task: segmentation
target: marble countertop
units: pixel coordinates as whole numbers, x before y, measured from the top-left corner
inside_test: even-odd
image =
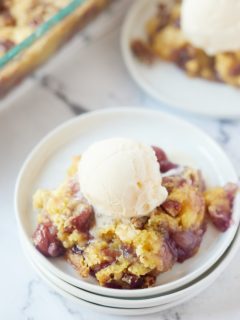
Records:
[[[204,130],[221,145],[232,160],[238,172],[240,173],[240,150],[239,146],[240,126],[240,121],[211,120],[199,117],[178,113],[174,110],[149,98],[134,84],[128,74],[121,57],[119,41],[121,24],[130,1],[122,0],[116,2],[91,25],[78,35],[52,60],[27,80],[12,94],[0,104],[0,213],[1,217],[0,232],[0,250],[1,254],[0,275],[1,288],[0,293],[0,319],[8,320],[19,319],[35,320],[46,319],[70,320],[77,319],[126,319],[126,318],[103,315],[81,308],[60,296],[48,287],[35,273],[24,257],[17,232],[13,204],[14,184],[21,165],[29,152],[44,135],[61,123],[87,110],[93,110],[101,107],[128,106],[136,106],[164,110],[184,117]],[[155,315],[148,316],[148,319],[169,320],[199,320],[206,319],[213,320],[240,320],[239,296],[240,292],[240,251],[228,268],[212,286],[190,301],[177,307]]]

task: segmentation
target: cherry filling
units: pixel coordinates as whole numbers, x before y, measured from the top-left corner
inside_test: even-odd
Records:
[[[111,265],[114,261],[115,260],[110,260],[112,261],[105,261],[99,264],[92,266],[90,270],[90,274],[94,277],[96,276],[96,273],[105,268]]]
[[[187,183],[186,179],[182,178],[184,177],[176,176],[165,176],[167,177],[163,177],[162,181],[162,185],[166,188],[169,193],[171,193],[174,189],[182,187]]]
[[[182,175],[165,175],[162,180],[162,184],[167,190],[169,194],[167,200],[156,210],[149,216],[131,218],[131,223],[138,232],[145,229],[151,228],[161,234],[161,246],[158,252],[159,263],[146,274],[141,276],[137,276],[129,271],[130,269],[124,267],[120,274],[118,270],[118,262],[122,263],[120,257],[127,259],[130,265],[139,261],[135,244],[126,244],[117,239],[115,235],[111,233],[104,238],[107,244],[96,248],[99,258],[94,264],[86,267],[87,261],[87,253],[86,248],[89,244],[93,245],[99,241],[90,234],[90,230],[93,226],[95,222],[95,216],[93,208],[86,201],[81,194],[78,181],[74,178],[69,181],[68,188],[68,195],[78,201],[72,212],[71,218],[67,215],[66,226],[63,231],[70,235],[76,230],[82,235],[85,242],[81,245],[75,245],[67,250],[66,255],[68,259],[76,268],[81,274],[81,268],[84,268],[84,277],[89,274],[98,278],[102,275],[97,273],[101,270],[111,266],[103,272],[103,279],[98,281],[106,287],[120,289],[135,289],[148,287],[153,285],[156,281],[156,277],[160,272],[164,272],[171,269],[175,262],[183,262],[194,255],[198,250],[206,230],[205,215],[201,227],[198,223],[189,230],[182,230],[181,225],[177,228],[174,223],[170,223],[174,217],[178,225],[178,218],[185,211],[184,201],[192,205],[191,210],[204,213],[205,208],[211,220],[219,230],[224,231],[230,226],[233,203],[238,187],[234,184],[229,184],[222,188],[215,188],[218,190],[205,190],[204,182],[200,173],[190,168],[184,170]],[[65,249],[57,236],[57,230],[51,221],[47,220],[51,217],[46,217],[47,222],[39,224],[33,236],[33,241],[37,249],[44,255],[48,257],[57,257],[65,254]],[[171,162],[164,151],[160,148],[153,146],[154,151],[162,173],[166,172],[178,166]],[[154,220],[152,225],[151,218],[162,214],[164,219]],[[170,194],[176,190],[179,191],[178,198]],[[188,201],[188,199],[193,192],[193,197]],[[188,190],[192,191],[188,194],[183,192],[188,192]],[[182,202],[182,192],[184,193]],[[42,213],[43,218],[45,208]]]
[[[161,257],[163,264],[163,272],[170,270],[174,264],[177,260],[177,253],[176,246],[172,239],[169,238],[164,241],[161,250]]]
[[[144,287],[145,277],[143,276],[137,276],[130,273],[126,273],[122,276],[121,280],[117,281],[113,279],[114,280],[110,280],[104,284],[105,287],[117,289],[139,289]]]
[[[230,183],[224,187],[225,194],[223,199],[217,199],[210,204],[207,208],[207,211],[210,219],[217,229],[223,232],[227,230],[229,227],[231,223],[232,210],[233,206],[234,199],[238,188],[236,184]]]
[[[178,167],[178,165],[174,163],[171,162],[168,158],[166,154],[161,148],[154,146],[152,146],[152,147],[154,151],[160,166],[160,169],[161,173],[165,173],[170,170]]]
[[[156,276],[152,274],[148,274],[143,276],[137,276],[128,272],[127,272],[122,276],[121,280],[117,281],[113,279],[108,281],[104,284],[105,287],[117,289],[136,289],[147,288],[153,286],[156,281]]]
[[[40,224],[38,225],[36,230],[34,233],[33,237],[33,241],[37,249],[44,255],[48,257],[57,257],[62,255],[66,252],[61,242],[57,237],[57,231],[55,227],[53,226],[51,222],[47,222],[49,223]]]
[[[122,287],[121,283],[114,280],[112,280],[104,284],[105,287],[113,289],[122,289]]]
[[[190,230],[182,231],[178,231],[170,235],[170,243],[171,249],[177,256],[177,261],[179,262],[183,262],[187,259],[193,256],[198,250],[205,232],[205,228],[202,228],[194,231]]]
[[[175,217],[179,215],[182,209],[182,204],[179,202],[175,200],[167,199],[161,206],[167,213],[173,217]]]
[[[144,277],[140,277],[129,273],[127,273],[122,277],[122,281],[126,283],[129,287],[130,289],[134,289],[141,288],[143,285],[144,281]]]
[[[89,207],[86,208],[77,215],[71,218],[69,225],[66,229],[65,227],[65,231],[70,233],[74,231],[75,229],[79,231],[79,232],[88,233],[88,232],[94,224],[95,222],[95,218],[93,208],[89,206]]]

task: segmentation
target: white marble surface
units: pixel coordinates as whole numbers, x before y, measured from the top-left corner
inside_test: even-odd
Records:
[[[0,319],[9,320],[16,319],[20,320],[25,319],[31,320],[50,319],[66,320],[79,319],[126,319],[122,317],[107,316],[84,309],[64,299],[53,291],[42,281],[38,278],[25,258],[21,249],[17,232],[13,206],[13,197],[15,180],[19,170],[27,154],[38,141],[50,130],[66,120],[80,113],[85,109],[90,110],[102,107],[112,107],[122,105],[137,105],[148,108],[155,108],[175,113],[175,111],[148,98],[131,80],[122,61],[119,44],[120,26],[130,0],[118,0],[109,10],[102,14],[96,22],[79,35],[51,61],[23,84],[19,89],[0,104],[0,213],[1,217],[0,232],[0,250],[1,254],[0,275]],[[189,302],[170,310],[154,315],[148,316],[148,319],[171,320],[205,320],[240,320],[240,306],[239,302],[240,288],[240,251],[231,264],[214,285]],[[188,115],[180,115],[202,128],[220,143],[232,160],[236,168],[240,173],[240,151],[239,147],[240,125],[239,121],[210,120]]]

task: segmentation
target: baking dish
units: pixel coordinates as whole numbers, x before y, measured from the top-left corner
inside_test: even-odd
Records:
[[[45,1],[35,0],[11,0],[14,6],[14,1],[18,9],[19,25],[12,26],[13,19],[7,10],[0,7],[0,99],[22,80],[50,57],[73,36],[76,32],[82,28],[96,16],[112,0],[60,0],[56,1],[50,0]],[[34,5],[31,8],[27,16],[24,6],[26,2],[31,3],[40,3],[39,16],[36,12]],[[43,11],[45,15],[43,23],[39,23],[39,19],[43,17]],[[51,10],[53,6],[56,13],[51,14]],[[29,19],[29,14],[34,16],[32,20]],[[57,10],[56,3],[59,3],[59,10]],[[1,55],[1,50],[7,51]],[[11,36],[9,41],[6,35]],[[25,21],[21,18],[25,16]],[[63,5],[66,1],[67,5]],[[24,37],[25,33],[28,36]],[[43,2],[45,7],[43,8]]]

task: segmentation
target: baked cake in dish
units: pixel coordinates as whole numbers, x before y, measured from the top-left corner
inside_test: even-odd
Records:
[[[82,28],[98,14],[111,0],[86,0],[83,4],[78,7],[69,15],[60,21],[43,36],[34,43],[19,54],[0,70],[0,97],[7,93],[13,87],[17,84],[28,74],[45,61],[77,31]],[[71,3],[71,0],[2,0],[0,6],[0,58],[11,49],[20,43],[33,33],[40,25],[47,21],[59,11]]]
[[[174,1],[174,5],[170,7],[161,3],[156,7],[156,13],[146,24],[146,39],[133,39],[130,45],[133,53],[141,61],[147,64],[151,64],[160,59],[174,63],[183,70],[191,77],[200,77],[209,80],[221,82],[235,86],[240,86],[240,51],[231,51],[221,52],[211,55],[207,54],[204,50],[198,48],[187,40],[181,28],[181,18],[180,20],[182,1]]]
[[[0,6],[0,44],[1,42],[0,51],[0,56],[4,55],[8,50],[28,37],[37,27],[50,18],[55,14],[61,9],[67,6],[70,2],[70,0],[58,0],[54,1],[50,0],[2,0]]]
[[[70,263],[82,277],[94,277],[100,285],[111,288],[126,289],[146,288],[154,285],[158,275],[171,269],[175,263],[181,263],[197,254],[206,230],[208,223],[212,223],[220,232],[226,231],[230,226],[234,199],[237,191],[237,186],[230,183],[223,187],[207,188],[203,177],[200,171],[190,167],[183,167],[171,162],[164,151],[157,147],[152,147],[153,156],[162,177],[161,184],[161,192],[167,192],[160,204],[155,207],[146,215],[126,215],[116,214],[111,216],[99,214],[98,209],[88,201],[90,197],[83,182],[84,176],[78,174],[83,158],[78,156],[74,158],[63,183],[54,190],[38,189],[33,198],[33,205],[38,214],[38,224],[33,236],[34,245],[45,256],[51,258],[62,256]],[[153,203],[146,197],[143,204]],[[141,180],[136,187],[144,189]],[[147,174],[151,175],[151,168],[147,168]],[[139,165],[135,157],[135,169]],[[109,164],[109,175],[113,171]],[[88,177],[93,182],[95,177]],[[94,190],[95,185],[90,184]],[[110,192],[107,199],[111,198]],[[91,159],[85,157],[85,161]],[[137,189],[136,193],[141,194]],[[150,183],[147,188],[151,188]]]

